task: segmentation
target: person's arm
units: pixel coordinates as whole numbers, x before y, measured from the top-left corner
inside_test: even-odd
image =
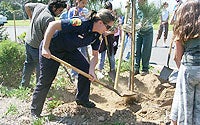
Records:
[[[57,21],[50,22],[46,30],[44,37],[43,45],[42,50],[42,56],[47,57],[45,58],[50,58],[51,54],[49,48],[50,42],[54,34],[57,30],[61,30],[62,29],[61,26],[61,20],[57,20]]]
[[[30,20],[32,19],[32,11],[30,7],[29,8],[30,3],[26,3],[28,4],[25,4],[25,11],[27,15]]]
[[[179,41],[176,41],[176,46],[175,55],[174,59],[178,68],[180,67],[181,63],[181,61],[184,51],[183,43]]]
[[[99,54],[98,50],[92,50],[92,57],[90,62],[89,73],[89,74],[93,76],[93,79],[89,79],[92,81],[95,79],[97,79],[95,73],[95,68],[98,62],[98,52]]]
[[[42,9],[43,11],[46,7],[47,6],[41,3],[26,3],[24,7],[25,7],[25,11],[27,15],[30,20],[32,19],[33,13],[38,14],[42,12]],[[35,7],[40,6],[38,8]],[[36,10],[34,9],[36,8]]]

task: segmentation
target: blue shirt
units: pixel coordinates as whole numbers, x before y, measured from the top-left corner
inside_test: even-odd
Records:
[[[60,16],[60,19],[68,19],[68,11],[63,12]]]
[[[89,14],[88,13],[88,9],[86,8],[78,8],[78,15],[77,16],[83,21],[85,21],[85,17],[81,15],[81,13],[85,15]],[[68,19],[72,19],[74,17],[74,13],[76,9],[76,7],[72,7],[72,9],[71,7],[68,13]]]
[[[92,31],[93,25],[94,22],[90,21],[85,21],[79,26],[73,26],[70,18],[66,20],[61,20],[61,24],[62,30],[58,31],[56,31],[51,41],[50,48],[58,52],[68,51],[72,51],[80,47],[91,45],[93,50],[97,50],[99,49],[100,41],[99,39],[100,35],[98,32],[94,32]]]

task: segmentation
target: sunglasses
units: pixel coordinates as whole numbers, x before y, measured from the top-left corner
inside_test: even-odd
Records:
[[[103,23],[105,26],[108,31],[112,26],[109,25],[105,23]]]

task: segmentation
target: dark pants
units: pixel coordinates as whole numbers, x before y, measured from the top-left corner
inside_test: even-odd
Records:
[[[40,115],[42,111],[43,106],[49,90],[56,75],[60,64],[57,62],[51,59],[48,59],[42,56],[41,55],[41,48],[39,53],[40,72],[40,76],[34,92],[33,94],[33,98],[31,106],[31,112],[37,114],[35,115]],[[52,54],[65,61],[74,66],[87,73],[89,73],[89,64],[88,62],[78,49],[75,50],[71,52],[70,51],[66,52],[58,53],[54,51],[51,51]],[[76,100],[78,100],[82,102],[88,102],[89,100],[90,87],[90,83],[89,79],[79,74],[78,79],[77,92],[76,96]]]
[[[160,27],[159,27],[157,39],[160,39],[163,31],[163,29],[165,29],[164,32],[164,39],[167,39],[168,33],[168,22],[164,24],[160,24]]]
[[[136,53],[135,60],[135,70],[138,70],[139,72],[140,66],[140,62],[142,59],[142,70],[144,71],[148,71],[149,67],[149,62],[151,54],[152,47],[153,35],[153,28],[152,28],[147,31],[138,31],[136,37],[136,44],[135,49]]]
[[[36,70],[36,83],[38,82],[39,74],[39,50],[38,48],[34,48],[28,44],[27,43],[25,44],[26,50],[26,58],[24,64],[23,70],[22,77],[21,85],[26,87],[29,86],[30,82],[31,76],[32,75],[34,70]]]

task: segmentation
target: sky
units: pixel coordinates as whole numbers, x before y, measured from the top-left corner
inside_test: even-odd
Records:
[[[148,0],[149,2],[153,2],[158,5],[160,4],[161,1],[161,3],[168,2],[169,6],[168,9],[171,13],[173,10],[174,6],[176,3],[176,1],[174,0]],[[125,5],[127,0],[114,0],[112,1],[113,7],[114,8],[120,8],[118,7],[122,8],[123,11],[125,10]],[[121,6],[122,4],[122,7]]]

